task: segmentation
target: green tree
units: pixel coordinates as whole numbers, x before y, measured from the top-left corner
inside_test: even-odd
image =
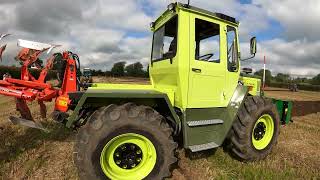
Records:
[[[271,71],[266,69],[265,73],[266,77],[265,75],[266,79],[266,84],[269,85],[270,84],[272,79],[273,79],[273,77],[271,73]],[[263,80],[263,74],[264,70],[263,69],[259,69],[261,70],[255,72],[254,75],[258,76],[262,79],[260,80]]]
[[[141,77],[145,75],[145,71],[143,70],[143,66],[140,62],[136,62],[136,63],[131,64],[125,67],[126,74],[129,76],[137,77]]]
[[[289,81],[290,77],[288,74],[279,73],[275,76],[275,80],[278,82],[283,82],[287,83]]]
[[[314,85],[320,85],[320,74],[318,74],[318,75],[312,78],[311,83]]]
[[[105,74],[105,76],[111,76],[111,74],[112,76],[111,71],[106,71]]]
[[[125,66],[126,62],[125,62],[121,61],[123,62],[118,62],[113,64],[113,66],[111,70],[111,74],[114,76],[124,76],[125,74]]]

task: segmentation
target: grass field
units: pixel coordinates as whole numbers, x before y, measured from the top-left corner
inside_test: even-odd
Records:
[[[263,161],[251,163],[243,163],[233,159],[221,148],[204,152],[192,154],[180,149],[178,153],[180,160],[175,170],[174,169],[172,179],[186,180],[193,179],[313,179],[320,179],[320,113],[313,112],[293,117],[294,123],[282,127],[277,146],[273,150],[272,154]],[[49,119],[43,121],[45,126],[51,130],[50,134],[33,129],[11,125],[7,120],[10,115],[17,115],[13,99],[11,98],[0,96],[0,179],[77,179],[77,171],[73,163],[73,148],[75,133],[54,122]],[[320,93],[303,91],[296,93],[289,92],[282,89],[269,89],[266,93],[267,96],[294,100],[298,102],[303,101],[320,101]],[[137,81],[144,84],[149,83],[143,79],[101,79],[100,77],[99,81],[116,82],[125,83]],[[41,120],[37,113],[38,107],[37,103],[32,103],[31,108],[37,120]],[[51,112],[54,104],[48,103],[48,112]]]

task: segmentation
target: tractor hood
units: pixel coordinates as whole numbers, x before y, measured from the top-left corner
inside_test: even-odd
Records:
[[[156,87],[152,85],[147,85],[127,84],[112,84],[100,83],[96,83],[87,89],[91,92],[96,91],[105,91],[110,93],[111,91],[116,92],[118,91],[123,93],[125,92],[129,94],[132,92],[138,92],[150,94],[154,93],[155,94],[160,94],[158,93],[166,94],[172,106],[174,106],[174,90],[173,90],[169,88],[162,88]]]

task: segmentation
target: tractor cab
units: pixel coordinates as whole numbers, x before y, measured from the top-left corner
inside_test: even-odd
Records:
[[[175,92],[175,106],[182,108],[196,108],[223,107],[227,106],[236,88],[240,73],[240,50],[238,36],[238,22],[235,18],[219,13],[215,13],[184,4],[174,3],[169,5],[167,9],[155,22],[151,23],[151,29],[154,33],[152,47],[150,68],[149,70],[152,83],[157,88],[172,88]],[[255,37],[252,41],[252,54],[255,54]]]
[[[92,72],[90,68],[84,68],[83,71],[83,76],[86,77],[91,77],[92,76]]]
[[[93,82],[92,74],[92,70],[89,68],[84,68],[82,72],[82,77],[81,75],[80,81],[85,90],[87,89],[87,88],[90,84],[91,83]]]

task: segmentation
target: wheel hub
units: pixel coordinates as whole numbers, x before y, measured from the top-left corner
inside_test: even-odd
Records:
[[[266,126],[263,122],[259,122],[255,128],[254,131],[254,136],[255,140],[260,140],[264,137],[266,130]]]
[[[123,169],[131,169],[139,165],[142,160],[143,154],[141,148],[135,144],[131,143],[125,143],[117,148],[114,153],[113,158],[114,156],[114,160],[117,166]]]

